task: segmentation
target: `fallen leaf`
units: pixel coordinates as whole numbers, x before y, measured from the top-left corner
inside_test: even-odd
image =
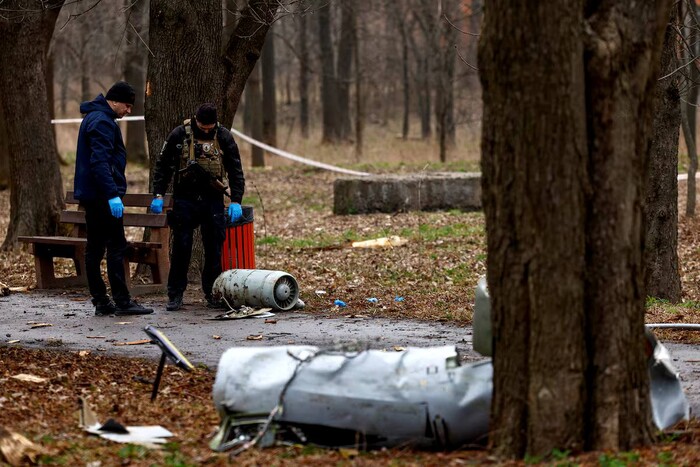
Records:
[[[217,340],[221,339],[221,336],[219,335],[212,335],[213,340],[214,339],[218,339]]]
[[[150,343],[152,341],[149,339],[144,339],[142,340],[126,342],[117,342],[113,344],[117,346],[132,345],[141,345]]]
[[[394,346],[392,347],[394,351],[400,352],[405,350],[405,347],[399,346]]]
[[[25,465],[25,459],[28,459],[31,464],[35,463],[37,455],[43,452],[42,447],[32,442],[21,434],[9,431],[0,426],[0,452],[5,460],[12,466]]]
[[[47,379],[45,378],[29,374],[16,374],[18,375],[13,375],[12,378],[22,381],[29,382],[42,383],[47,381]]]
[[[358,456],[359,454],[359,450],[355,449],[347,448],[339,448],[338,453],[345,459],[350,459]]]
[[[78,354],[80,357],[84,357],[89,355],[90,353],[90,351],[86,350],[81,350],[83,351],[79,351]]]
[[[20,342],[20,340],[18,339],[14,339],[16,340],[11,340],[6,343],[8,344],[12,344]]]
[[[12,292],[28,292],[28,287],[24,286],[20,287],[9,287],[9,291]]]
[[[264,323],[269,324],[276,324],[277,322],[277,320],[275,319],[266,319],[265,318]]]
[[[101,336],[97,335],[99,336],[86,336],[86,338],[91,339],[104,339],[105,337],[106,336]]]
[[[246,337],[246,340],[261,340],[263,339],[263,335],[261,334],[259,335],[250,335]]]
[[[122,322],[117,322],[114,324],[119,325],[123,325],[132,324],[132,322],[124,321]]]
[[[48,323],[37,323],[31,325],[31,329],[38,328],[49,327],[53,326],[52,324]]]

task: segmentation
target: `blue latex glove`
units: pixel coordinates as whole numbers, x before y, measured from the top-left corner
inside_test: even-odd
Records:
[[[111,211],[112,215],[116,218],[121,218],[123,214],[124,205],[120,197],[114,197],[108,201]]]
[[[235,222],[241,218],[242,216],[242,209],[240,204],[236,203],[231,203],[228,208],[228,215],[231,221],[231,222]]]
[[[162,212],[163,204],[163,199],[161,198],[154,198],[150,206],[151,213],[152,212],[158,214]]]

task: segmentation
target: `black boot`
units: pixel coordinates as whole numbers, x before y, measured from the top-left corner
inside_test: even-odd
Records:
[[[92,299],[92,302],[95,306],[95,316],[107,316],[115,314],[117,310],[116,306],[109,297],[105,297],[98,299]]]
[[[116,305],[117,309],[115,315],[119,316],[132,315],[140,315],[151,314],[154,310],[150,308],[146,308],[140,305],[131,299],[129,302],[121,304]]]
[[[166,305],[166,310],[169,311],[176,311],[182,308],[183,304],[183,299],[182,295],[176,295],[178,296],[170,297],[168,302]]]

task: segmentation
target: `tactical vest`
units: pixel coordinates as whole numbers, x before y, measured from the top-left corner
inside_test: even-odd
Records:
[[[188,119],[183,122],[186,133],[186,137],[182,146],[182,153],[180,163],[180,168],[186,167],[190,161],[195,162],[202,167],[208,172],[220,180],[225,181],[222,159],[222,152],[218,140],[218,124],[211,140],[195,139],[192,130],[191,119]]]

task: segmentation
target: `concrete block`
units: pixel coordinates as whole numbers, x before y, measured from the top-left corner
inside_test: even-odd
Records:
[[[336,179],[334,183],[334,214],[356,214],[376,212],[394,212],[418,210],[444,210],[451,209],[474,210],[481,209],[481,173],[447,172],[431,172],[431,173],[400,175],[383,175]]]

